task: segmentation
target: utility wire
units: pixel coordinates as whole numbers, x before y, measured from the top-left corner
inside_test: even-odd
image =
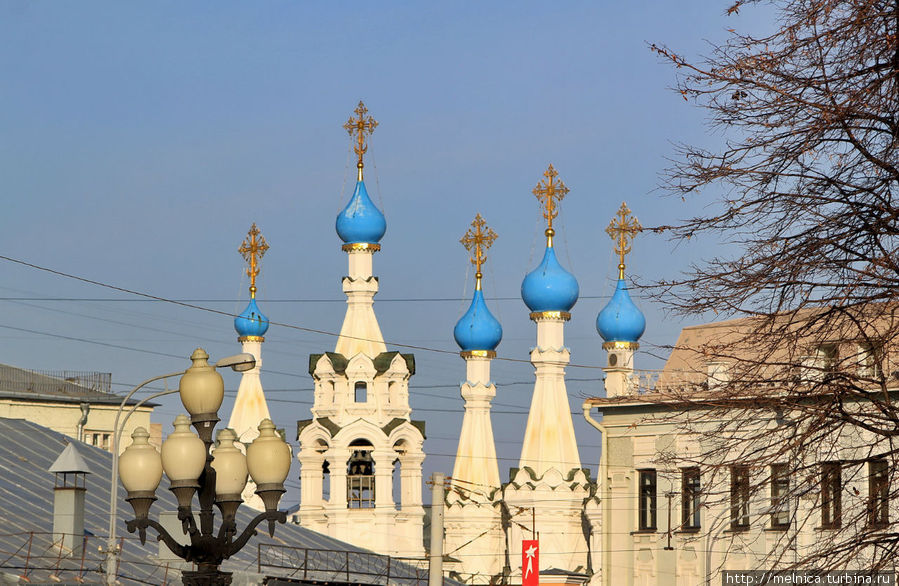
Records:
[[[65,278],[147,299],[233,318],[238,316],[229,312],[202,306],[195,303],[180,301],[114,285],[53,269],[0,254],[0,259],[9,262]],[[339,333],[280,322],[270,321],[270,324],[300,331],[334,337],[342,337]],[[457,355],[459,351],[428,347],[424,346],[383,341],[392,346],[442,354]],[[496,356],[495,360],[530,364],[530,360]],[[567,367],[576,368],[602,369],[602,366],[576,364],[570,363]],[[346,338],[364,341],[374,341],[367,338],[355,336],[342,336]]]

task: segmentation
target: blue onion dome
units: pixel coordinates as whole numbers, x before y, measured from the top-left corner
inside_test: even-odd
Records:
[[[336,230],[340,238],[346,243],[368,243],[377,244],[386,232],[386,221],[384,216],[368,195],[364,182],[359,180],[356,185],[354,193],[348,204],[337,217],[336,224]]]
[[[636,343],[645,331],[646,322],[645,317],[631,299],[626,282],[623,278],[619,278],[614,294],[606,306],[602,309],[597,318],[596,327],[603,340],[607,342],[627,342]]]
[[[521,291],[522,298],[527,306],[532,312],[559,311],[568,312],[576,304],[579,293],[579,286],[574,276],[563,268],[558,261],[552,246],[548,245],[540,265],[526,276],[522,282]]]
[[[490,312],[487,307],[481,289],[476,289],[470,306],[466,313],[460,318],[454,329],[454,337],[456,342],[460,347],[462,351],[494,351],[502,339],[502,328],[500,323]]]
[[[251,298],[250,302],[244,311],[235,318],[234,323],[235,329],[240,337],[263,337],[269,327],[269,321],[267,317],[262,314],[257,305],[255,298]]]

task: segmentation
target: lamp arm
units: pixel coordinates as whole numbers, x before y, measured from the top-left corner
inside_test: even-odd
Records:
[[[192,536],[199,531],[196,525],[191,507],[187,507],[183,511],[179,507],[178,516],[182,523],[182,528],[185,534]]]
[[[182,374],[183,371],[158,376],[147,379],[135,387],[123,398],[116,415],[113,430],[113,455],[110,479],[109,514],[109,520],[108,543],[106,555],[107,571],[107,580],[110,584],[114,583],[116,567],[115,555],[116,549],[116,538],[115,540],[118,496],[117,482],[118,478],[118,460],[122,431],[120,424],[120,418],[128,402],[135,393],[145,386],[153,382]]]
[[[286,512],[282,511],[274,511],[270,512],[266,511],[259,514],[249,523],[238,538],[231,543],[226,557],[229,557],[238,551],[256,534],[255,529],[262,521],[278,522],[282,524],[286,523],[287,517]]]
[[[137,529],[141,534],[145,534],[146,527],[152,527],[158,534],[158,540],[163,541],[170,550],[178,557],[188,562],[192,561],[192,551],[190,547],[178,543],[167,531],[163,526],[156,521],[148,518],[128,521],[126,525],[129,532],[134,533]]]

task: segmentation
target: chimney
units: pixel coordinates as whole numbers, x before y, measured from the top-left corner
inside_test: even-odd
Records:
[[[54,542],[65,552],[72,554],[80,553],[83,543],[84,530],[85,486],[86,474],[91,473],[83,457],[77,450],[74,443],[69,443],[49,469],[55,476],[53,523]]]

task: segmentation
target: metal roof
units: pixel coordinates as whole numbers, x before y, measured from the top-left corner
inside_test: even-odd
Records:
[[[111,392],[111,373],[68,371],[39,371],[20,368],[0,363],[0,398],[32,401],[78,403],[106,404],[117,405],[121,403],[122,397]],[[130,399],[129,404],[135,404],[139,399]],[[155,403],[146,403],[147,406],[155,406]]]
[[[112,453],[78,442],[78,451],[93,473],[85,477],[85,547],[76,556],[68,555],[52,542],[54,474],[48,470],[71,439],[49,429],[24,420],[0,418],[0,433],[5,446],[0,451],[0,583],[25,575],[31,584],[69,583],[99,584],[105,581],[103,554],[97,548],[106,546]],[[368,584],[425,584],[428,574],[385,556],[380,556],[291,523],[277,525],[274,538],[261,531],[237,554],[222,564],[223,570],[234,572],[234,585],[261,583],[265,575],[287,577],[302,573],[321,582],[342,581],[349,575],[349,581]],[[146,546],[126,530],[125,522],[133,514],[123,487],[117,482],[119,504],[117,526],[122,552],[117,578],[121,584],[179,584],[181,562],[160,559],[153,529],[149,530]],[[311,551],[343,552],[339,557],[347,562],[346,566],[320,565],[316,567],[299,567],[288,560],[297,554],[278,556],[279,562],[259,558],[263,548],[268,552],[261,557],[269,559],[272,546],[294,552]],[[158,499],[151,510],[151,516],[177,509],[177,500],[163,484],[157,492]],[[255,513],[242,506],[237,515],[238,529],[245,527]],[[364,565],[364,571],[353,569]]]

